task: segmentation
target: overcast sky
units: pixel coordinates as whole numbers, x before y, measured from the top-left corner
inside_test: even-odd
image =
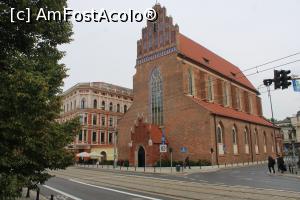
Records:
[[[174,0],[160,0],[159,3],[167,8],[167,13],[173,17],[173,21],[178,24],[181,32],[237,66],[242,70],[279,58],[296,53],[300,51],[300,1],[296,0],[220,0],[188,0],[184,1]],[[136,42],[141,36],[141,29],[145,26],[145,22],[137,23],[83,23],[73,22],[73,28],[74,34],[72,43],[62,46],[62,50],[66,51],[66,55],[62,62],[66,64],[69,69],[69,77],[65,79],[64,91],[79,82],[86,82],[101,81],[132,88],[132,77],[135,72]],[[99,11],[104,7],[109,11],[126,11],[130,8],[141,12],[155,4],[155,0],[106,1],[102,0],[68,0],[68,7],[78,11],[90,10],[93,8]],[[272,91],[272,95],[275,119],[281,119],[294,115],[300,108],[300,93],[293,92],[292,87],[288,89]],[[255,87],[260,86],[264,78],[273,78],[273,69],[248,77]],[[269,118],[271,116],[269,100],[265,88],[260,89],[264,115]],[[296,60],[300,60],[300,54],[281,61],[258,68],[258,71]],[[277,69],[290,69],[294,75],[300,75],[300,61]],[[249,75],[257,70],[244,72]]]

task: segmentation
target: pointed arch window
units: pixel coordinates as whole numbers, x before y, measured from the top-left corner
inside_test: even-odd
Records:
[[[163,125],[164,120],[163,119],[163,101],[162,80],[160,72],[158,68],[155,68],[152,72],[150,82],[150,87],[151,95],[150,100],[151,98],[151,105],[150,103],[151,109],[151,115],[152,123],[158,125]]]
[[[235,146],[237,143],[237,134],[236,129],[234,126],[232,129],[232,141]]]
[[[244,137],[245,149],[245,153],[248,154],[249,154],[249,138],[247,126],[244,130]]]
[[[208,100],[211,101],[212,101],[214,97],[213,96],[213,83],[212,78],[210,75],[208,78]]]
[[[217,130],[217,143],[223,143],[223,131],[221,125],[218,125]]]
[[[192,69],[189,69],[188,74],[188,94],[193,95],[194,95],[194,77]]]

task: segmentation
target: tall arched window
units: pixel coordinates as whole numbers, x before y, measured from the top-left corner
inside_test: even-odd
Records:
[[[220,155],[224,155],[225,151],[226,151],[225,148],[226,148],[223,140],[224,140],[223,133],[223,127],[221,123],[222,122],[220,122],[217,127],[217,136],[216,140],[217,138],[217,142],[218,154]]]
[[[97,101],[96,98],[93,102],[93,108],[95,108],[96,110],[97,106]]]
[[[258,132],[256,128],[254,131],[254,135],[255,139],[254,137],[255,143],[255,151],[257,155],[259,152],[259,145],[258,136]]]
[[[104,109],[105,111],[105,101],[102,101],[101,107],[103,111]]]
[[[87,106],[85,104],[85,100],[84,97],[81,101],[81,109],[83,109]]]
[[[109,111],[113,111],[113,104],[114,103],[110,102],[109,107]]]
[[[158,68],[156,68],[152,71],[150,83],[151,99],[151,116],[152,122],[153,124],[162,125],[163,123],[163,99],[162,88],[163,90],[162,84],[162,80],[160,72]]]
[[[124,113],[128,112],[127,111],[127,105],[124,105]]]
[[[248,131],[246,127],[244,130],[244,140],[245,144],[247,144],[248,146],[249,142]]]
[[[235,146],[237,143],[237,136],[236,129],[234,126],[232,129],[232,142]]]
[[[236,128],[237,127],[233,126],[232,131],[232,137],[233,151],[234,154],[238,154],[238,150],[237,139],[237,133]]]
[[[193,95],[194,95],[194,78],[192,69],[189,69],[188,74],[188,94]]]
[[[117,104],[117,112],[120,112],[120,104]]]
[[[265,154],[267,151],[267,138],[266,133],[264,130],[263,137],[264,151]]]
[[[210,75],[208,78],[208,100],[211,101],[213,100],[213,83],[212,78]]]
[[[218,125],[217,130],[217,143],[223,143],[223,133],[221,125]]]
[[[249,154],[249,136],[247,126],[244,130],[244,137],[245,149],[245,153],[248,154]]]

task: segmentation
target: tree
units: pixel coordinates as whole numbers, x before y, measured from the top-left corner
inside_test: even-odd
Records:
[[[65,123],[60,124],[55,120],[59,117],[61,100],[59,95],[62,91],[63,80],[67,75],[67,70],[64,64],[58,62],[64,56],[64,52],[58,50],[58,46],[70,42],[72,33],[72,26],[69,22],[61,21],[36,21],[34,17],[40,8],[44,8],[45,10],[62,11],[66,4],[66,0],[11,0],[7,1],[0,1],[0,122],[0,199],[12,199],[20,195],[20,188],[26,186],[34,189],[38,183],[44,183],[50,176],[47,170],[63,169],[73,163],[73,155],[64,148],[68,144],[73,140],[74,134],[80,129],[79,120],[75,119]],[[17,21],[11,24],[10,17],[11,8],[18,10],[25,10],[25,8],[30,8],[32,15],[31,23],[26,23],[22,21]]]

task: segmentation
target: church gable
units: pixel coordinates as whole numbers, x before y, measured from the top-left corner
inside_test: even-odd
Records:
[[[137,41],[137,64],[141,64],[169,54],[176,51],[176,40],[179,29],[178,24],[174,25],[172,17],[167,16],[166,9],[165,7],[161,7],[160,4],[156,4],[153,8],[155,9],[158,15],[158,19],[154,22],[147,21],[147,26],[142,29],[142,38]]]

